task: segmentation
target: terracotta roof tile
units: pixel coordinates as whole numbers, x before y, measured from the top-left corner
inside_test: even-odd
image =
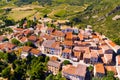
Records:
[[[32,35],[28,37],[28,40],[33,41],[35,42],[37,39],[37,37]]]
[[[4,39],[4,37],[2,36],[0,36],[0,41],[3,41]]]
[[[61,31],[57,31],[57,30],[53,32],[52,35],[57,36],[64,37],[66,35]]]
[[[107,71],[111,71],[114,72],[115,76],[117,73],[115,66],[105,66],[105,68]]]
[[[31,49],[31,51],[29,51],[33,54],[38,55],[42,52],[40,50],[36,49]]]
[[[74,56],[76,57],[80,57],[81,56],[81,52],[78,52],[74,51]]]
[[[50,66],[60,68],[61,64],[60,62],[56,61],[50,61],[52,60],[48,61],[47,65]]]
[[[105,74],[105,72],[104,65],[102,63],[99,63],[95,64],[94,68],[95,66],[94,70],[95,69],[97,73],[100,73]]]
[[[90,59],[90,54],[88,53],[84,53],[83,58],[87,58]]]
[[[61,52],[66,53],[71,53],[71,49],[66,48]]]
[[[84,65],[80,64],[76,67],[71,65],[68,65],[64,66],[62,72],[66,74],[72,75],[85,77],[86,73],[86,68],[88,68]]]
[[[23,37],[19,40],[22,42],[26,42],[27,40],[27,38],[25,37]]]
[[[55,38],[51,35],[50,35],[44,34],[46,35],[40,36],[43,37],[47,40],[53,40]]]
[[[53,61],[57,61],[59,59],[57,57],[53,56],[49,59]]]
[[[93,52],[90,52],[92,58],[93,57],[98,58],[97,53],[95,51],[91,51]]]
[[[51,48],[52,44],[55,43],[55,40],[46,40],[41,44],[45,47]]]
[[[117,46],[116,45],[114,42],[110,41],[109,40],[109,44],[113,47]]]
[[[28,46],[23,46],[22,49],[23,51],[28,52],[33,48]]]
[[[19,28],[14,28],[14,30],[19,31],[20,31],[20,32],[24,30],[25,29]]]
[[[67,32],[66,35],[66,39],[68,40],[72,40],[73,36],[72,32]]]
[[[56,48],[56,49],[60,48],[60,42],[54,42],[51,46],[51,48]]]
[[[85,39],[84,38],[84,36],[80,33],[79,32],[78,36],[80,39],[81,40]]]
[[[73,46],[73,41],[70,41],[66,40],[62,43],[65,45],[69,46]]]

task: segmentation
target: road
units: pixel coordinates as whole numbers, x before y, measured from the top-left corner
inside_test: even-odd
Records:
[[[91,64],[86,64],[82,61],[84,60],[80,60],[79,62],[75,62],[69,59],[66,59],[61,57],[57,55],[47,54],[43,53],[47,56],[52,57],[52,56],[59,57],[57,58],[61,60],[62,63],[64,60],[68,60],[75,66],[79,65],[77,64],[82,64],[88,66]]]

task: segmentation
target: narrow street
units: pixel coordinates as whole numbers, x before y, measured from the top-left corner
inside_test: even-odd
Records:
[[[49,54],[45,54],[45,55],[50,57],[54,56],[61,60],[62,63],[64,60],[68,60],[75,66],[79,65],[77,64],[82,64],[88,66],[91,64],[86,64],[82,61],[84,60],[80,60],[79,62],[75,62],[69,59],[66,59],[56,55]]]

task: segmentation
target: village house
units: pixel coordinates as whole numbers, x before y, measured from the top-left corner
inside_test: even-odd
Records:
[[[95,51],[91,51],[90,54],[90,63],[92,64],[96,64],[98,61],[98,56],[96,52]]]
[[[73,27],[73,32],[74,34],[78,34],[79,33],[79,29],[77,27]]]
[[[0,43],[4,41],[5,37],[4,39],[4,36],[0,36]]]
[[[41,37],[45,40],[54,40],[55,39],[53,35],[49,34],[43,34],[41,33],[40,37]]]
[[[91,58],[90,53],[84,53],[83,55],[83,59],[84,63],[88,64],[89,62],[90,64],[90,56]]]
[[[33,48],[28,46],[24,46],[22,47],[21,58],[26,58],[29,54],[31,52],[29,51]]]
[[[35,41],[35,45],[39,48],[40,48],[44,40],[42,37],[38,37],[36,43]]]
[[[30,54],[36,56],[37,57],[43,54],[42,53],[40,50],[36,49],[31,49],[30,52]]]
[[[53,56],[49,58],[51,59],[49,60],[54,61],[58,61],[58,58],[55,56]]]
[[[71,55],[72,53],[71,49],[65,48],[62,52],[62,57],[67,59],[71,59]]]
[[[85,65],[79,64],[78,63],[77,67],[70,65],[63,66],[62,73],[63,76],[70,80],[85,80],[87,67]]]
[[[28,37],[28,41],[30,41],[34,43],[37,41],[37,36],[33,35],[32,35]]]
[[[84,47],[76,46],[73,48],[73,52],[81,52],[81,58],[82,60],[85,53],[89,53],[90,51],[89,47]]]
[[[52,44],[55,43],[55,40],[46,40],[42,43],[41,47],[41,51],[44,53],[50,53]]]
[[[103,63],[106,64],[111,64],[113,60],[113,54],[104,54],[104,57],[102,57]]]
[[[118,75],[117,75],[120,80],[120,66],[116,66],[116,68]]]
[[[73,39],[72,37],[73,42],[74,42],[79,40],[78,35],[73,35]]]
[[[60,42],[55,42],[51,45],[50,50],[50,54],[54,55],[58,55],[61,56],[62,52],[62,47],[60,47]]]
[[[97,53],[99,57],[103,57],[104,55],[103,51],[100,47],[97,51]]]
[[[30,29],[25,29],[23,32],[23,33],[26,37],[34,33],[34,30]]]
[[[94,65],[94,76],[99,77],[103,77],[105,74],[105,69],[103,64],[102,63],[98,63]]]
[[[73,41],[71,40],[66,40],[61,44],[65,47],[63,48],[68,48],[72,49],[73,47]]]
[[[106,71],[111,71],[115,74],[113,75],[117,75],[117,71],[115,66],[105,66]]]
[[[42,47],[41,45],[43,53],[48,53],[54,55],[59,55],[59,57],[62,53],[62,47],[60,47],[60,42],[56,42],[55,40],[46,40],[42,43]]]
[[[63,42],[64,40],[65,34],[61,31],[58,31],[56,30],[50,34],[54,36],[56,41],[58,41]]]
[[[72,32],[73,32],[73,29],[69,26],[63,25],[65,26],[61,26],[61,30],[63,33]]]
[[[66,35],[65,39],[68,40],[72,40],[73,38],[73,36],[72,32],[67,32]]]
[[[83,34],[79,33],[78,36],[79,40],[82,41],[84,40],[84,38]]]
[[[116,56],[116,66],[120,66],[120,56],[118,56],[120,55]]]
[[[61,63],[59,61],[49,60],[47,64],[48,69],[49,73],[53,73],[54,75],[58,74],[59,70],[60,72],[61,67]]]
[[[55,32],[55,29],[51,27],[48,27],[46,31],[47,34],[51,34],[54,30]]]
[[[23,36],[24,37],[22,37],[18,40],[22,43],[24,43],[28,41],[28,38]]]
[[[12,28],[13,30],[13,32],[21,32],[25,30],[26,29],[18,28]]]
[[[12,52],[17,46],[11,43],[7,42],[0,44],[0,50],[4,52]]]
[[[74,51],[72,56],[72,60],[75,61],[79,61],[81,58],[81,52],[77,51]]]

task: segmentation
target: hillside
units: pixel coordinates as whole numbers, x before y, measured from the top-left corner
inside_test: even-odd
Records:
[[[107,36],[114,41],[119,44],[120,44],[120,20],[113,20],[112,18],[116,16],[116,15],[120,15],[120,1],[118,0],[43,0],[8,0],[7,4],[6,1],[7,0],[1,0],[0,3],[0,8],[1,6],[0,12],[0,16],[3,17],[3,15],[13,19],[16,21],[20,20],[25,17],[30,18],[28,19],[33,19],[34,15],[35,16],[39,19],[39,18],[44,16],[45,14],[49,15],[47,16],[54,19],[69,19],[71,22],[72,20],[73,25],[75,25],[79,27],[84,27],[89,24],[92,25],[94,30],[99,32]],[[13,8],[10,11],[6,12],[5,9],[10,7],[11,8]]]

